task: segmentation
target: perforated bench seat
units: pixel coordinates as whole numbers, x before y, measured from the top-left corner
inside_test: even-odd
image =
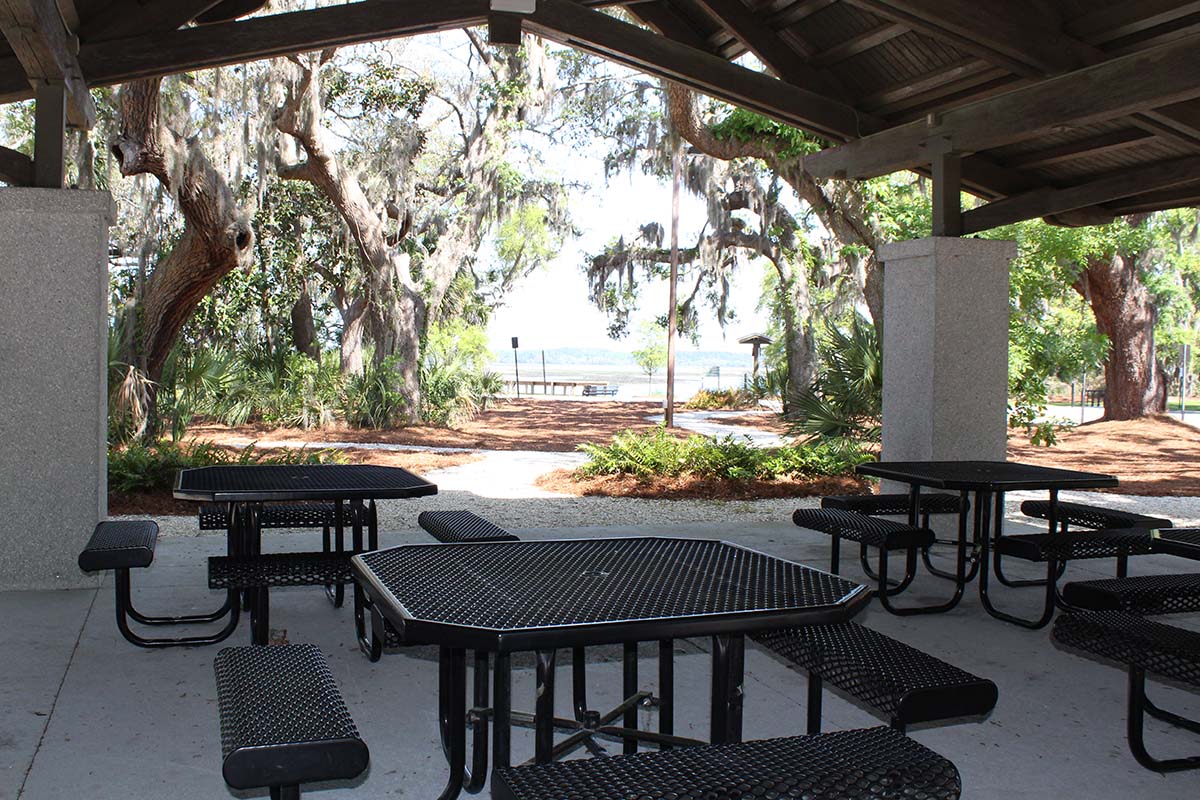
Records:
[[[260,527],[264,529],[321,528],[336,525],[336,503],[315,501],[292,503],[265,503],[261,505],[259,516]],[[201,506],[198,514],[200,530],[226,530],[228,526],[227,507],[222,504],[206,504]]]
[[[515,535],[468,510],[450,510],[446,511],[422,511],[418,517],[418,524],[439,542],[446,543],[512,541],[519,540]]]
[[[1059,615],[1053,629],[1053,637],[1061,643],[1109,660],[1136,667],[1159,676],[1200,687],[1200,633],[1120,611],[1090,611]]]
[[[1057,561],[1066,561],[1084,559],[1124,557],[1135,555],[1147,555],[1153,552],[1152,540],[1147,529],[1132,528],[1106,530],[1009,535],[1001,536],[995,543],[995,550],[1002,555],[1014,557],[1033,562],[1046,562],[1052,558]]]
[[[875,516],[903,516],[909,513],[912,498],[904,492],[894,494],[844,495],[825,496],[821,498],[821,509],[837,509]],[[919,510],[922,515],[941,514],[958,514],[961,506],[960,497],[955,495],[929,493],[919,495]]]
[[[246,559],[217,556],[209,558],[209,586],[213,589],[244,589],[270,587],[322,585],[351,582],[353,578],[350,562],[351,553],[306,553],[291,553],[265,554]]]
[[[978,677],[929,654],[856,623],[837,624],[780,629],[752,635],[754,639],[765,647],[808,671],[810,680],[826,681],[890,718],[894,727],[902,729],[909,724],[985,714],[994,708],[998,695],[997,687],[992,681]],[[819,725],[819,709],[809,708],[809,733],[815,733]],[[810,691],[810,703],[820,698]]]
[[[869,546],[891,551],[925,547],[934,543],[934,534],[931,530],[889,520],[880,519],[860,513],[830,508],[816,509],[796,509],[793,514],[793,522],[798,526]]]
[[[1200,611],[1200,572],[1190,574],[1152,575],[1073,582],[1066,584],[1063,590],[1064,601],[1069,605],[1083,609],[1124,611],[1136,614],[1151,615]]]
[[[715,799],[728,800],[777,797],[810,800],[845,800],[849,798],[904,798],[937,800],[961,797],[961,780],[955,765],[924,746],[887,727],[720,745],[711,745],[497,769],[493,775],[492,795],[497,800],[612,800],[639,798]]]
[[[114,569],[144,568],[150,566],[153,561],[159,530],[157,523],[150,520],[119,520],[101,522],[95,527],[87,544],[78,557],[79,568],[86,571],[100,571]]]
[[[1080,503],[1066,502],[1059,502],[1057,506],[1057,517],[1060,523],[1097,530],[1115,528],[1151,528],[1174,527],[1171,520]],[[1022,513],[1029,517],[1048,520],[1050,515],[1050,502],[1046,500],[1027,500],[1022,503],[1021,508]]]
[[[356,728],[322,653],[312,644],[291,645],[226,648],[219,652],[214,662],[220,722],[223,760],[222,775],[229,786],[238,789],[272,787],[272,797],[279,796],[279,787],[294,787],[288,796],[298,796],[300,783],[351,779],[364,772],[370,755]]]
[[[1200,755],[1157,760],[1147,750],[1144,737],[1144,718],[1148,714],[1175,727],[1200,733],[1200,723],[1156,706],[1146,697],[1144,676],[1148,673],[1200,689],[1200,631],[1184,629],[1122,611],[1089,611],[1063,614],[1055,621],[1052,638],[1064,645],[1125,666],[1129,672],[1126,730],[1130,750],[1136,761],[1148,769],[1163,772],[1200,769]]]

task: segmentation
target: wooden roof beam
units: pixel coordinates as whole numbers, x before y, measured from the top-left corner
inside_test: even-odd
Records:
[[[831,96],[839,94],[838,89],[824,76],[806,62],[800,55],[781,40],[778,32],[758,17],[740,0],[698,0],[700,5],[724,26],[775,75],[791,83],[816,88]]]
[[[1070,161],[1078,158],[1125,149],[1144,142],[1153,136],[1150,132],[1134,129],[1125,129],[1103,133],[1098,135],[1013,156],[1002,160],[1005,166],[1018,169],[1042,167]]]
[[[1200,180],[1200,156],[1189,156],[1184,158],[1138,166],[1080,185],[1056,189],[1040,189],[998,200],[963,213],[963,234],[970,234],[1032,218],[1050,216],[1190,183]]]
[[[489,14],[489,0],[440,0],[435,4],[419,0],[392,0],[386,3],[358,2],[144,35],[115,41],[83,44],[78,58],[90,86],[109,85],[147,77],[229,65],[295,53],[483,24]],[[20,77],[14,77],[14,64],[0,60],[0,103],[23,99],[32,94]]]
[[[1048,17],[1038,5],[1021,0],[973,0],[969,4],[957,0],[843,0],[876,15],[907,25],[918,31],[953,44],[960,49],[1026,77],[1037,77],[1069,71],[1087,63],[1086,45],[1062,35],[1058,30],[1058,21]]]
[[[1115,216],[1195,205],[1200,205],[1200,181],[1173,188],[1134,196],[1106,204],[1105,207]]]
[[[80,31],[81,40],[88,43],[129,37],[152,31],[168,31],[178,29],[204,12],[219,4],[222,0],[115,0],[83,21]]]
[[[804,158],[806,167],[814,176],[868,178],[930,162],[926,143],[950,137],[957,152],[973,153],[1039,136],[1062,126],[1093,123],[1122,117],[1200,96],[1200,85],[1194,77],[1200,72],[1200,34],[1173,43],[1115,59],[909,123]]]
[[[68,101],[68,120],[75,126],[89,129],[95,124],[96,110],[77,57],[79,42],[68,30],[54,0],[0,0],[0,26],[31,88],[40,83],[65,85]]]
[[[733,64],[713,54],[696,49],[578,5],[570,0],[539,0],[537,11],[525,18],[525,29],[560,43],[579,48],[696,90],[834,140],[845,140],[864,131],[877,129],[877,123],[847,104],[831,98],[812,87],[797,86]]]
[[[1176,20],[1200,12],[1200,0],[1185,2],[1178,0],[1137,0],[1133,2],[1120,3],[1067,22],[1063,30],[1069,35],[1091,44],[1100,44],[1144,31]]]

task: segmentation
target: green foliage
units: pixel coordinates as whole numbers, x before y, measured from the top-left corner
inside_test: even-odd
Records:
[[[756,408],[759,396],[754,390],[744,388],[740,389],[713,390],[701,389],[685,404],[684,408],[696,410],[736,409]]]
[[[491,360],[491,353],[488,348],[486,329],[481,326],[469,325],[461,320],[451,320],[435,326],[430,330],[425,346],[425,357],[421,375],[422,387],[422,417],[433,424],[455,424],[471,417],[485,409],[488,402],[503,390],[503,377],[486,369]]]
[[[342,398],[342,407],[346,422],[353,426],[381,429],[393,427],[401,421],[408,406],[406,397],[400,390],[396,370],[399,360],[396,356],[386,358],[381,364],[368,363],[362,375],[352,376],[346,383]]]
[[[816,152],[827,147],[828,143],[797,128],[778,122],[760,114],[738,107],[731,107],[728,114],[709,128],[718,139],[733,139],[741,142],[756,141],[766,138],[774,139],[777,156],[782,160],[788,160]]]
[[[640,346],[631,352],[633,359],[650,379],[656,371],[666,366],[668,355],[666,337],[667,331],[661,326],[652,321],[643,321],[640,330]]]
[[[651,432],[641,433],[626,431],[617,434],[609,444],[584,444],[579,447],[590,459],[577,471],[584,476],[631,474],[641,478],[690,476],[735,480],[794,478],[800,479],[852,473],[855,466],[873,458],[852,441],[828,440],[813,444],[775,448],[759,448],[730,436],[715,438],[694,435],[686,439],[678,439],[661,426]]]
[[[815,436],[823,438],[845,438],[864,441],[878,441],[880,437],[880,419],[882,411],[882,354],[874,326],[856,312],[848,330],[844,330],[831,322],[827,324],[824,335],[818,342],[819,369],[812,385],[796,398],[797,421],[790,426],[789,434],[795,436]]]
[[[177,472],[181,469],[217,465],[343,463],[345,459],[339,452],[331,450],[284,449],[272,451],[261,451],[253,444],[233,453],[210,442],[193,442],[186,444],[175,442],[160,441],[148,446],[138,444],[125,447],[108,447],[108,486],[117,492],[168,491],[173,487]]]

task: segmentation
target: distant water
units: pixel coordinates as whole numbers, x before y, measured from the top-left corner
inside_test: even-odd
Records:
[[[628,399],[666,396],[666,368],[656,372],[651,379],[635,365],[583,365],[579,364],[559,365],[547,363],[545,370],[545,379],[551,381],[575,381],[580,383],[611,384],[619,385],[617,399]],[[708,369],[701,367],[676,367],[675,393],[678,400],[687,400],[702,388],[713,389],[737,388],[742,386],[744,377],[749,375],[752,365],[748,359],[744,368],[721,366],[719,377],[706,375]],[[529,365],[523,363],[519,366],[521,380],[544,380],[541,364]],[[514,366],[510,363],[494,363],[490,368],[508,380],[513,380]]]

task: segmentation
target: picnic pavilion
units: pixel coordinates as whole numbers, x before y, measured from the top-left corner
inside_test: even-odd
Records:
[[[522,32],[578,48],[822,136],[833,146],[805,158],[804,168],[816,178],[867,178],[909,168],[931,177],[934,236],[883,247],[886,346],[883,455],[887,459],[1005,459],[1009,265],[1016,243],[966,237],[1006,224],[1038,217],[1063,226],[1097,225],[1121,215],[1200,204],[1200,3],[1189,0],[383,0],[362,0],[275,14],[264,0],[0,0],[0,104],[35,98],[35,156],[0,146],[0,333],[0,419],[4,420],[0,465],[0,585],[4,590],[95,588],[101,577],[79,571],[77,557],[106,507],[108,230],[115,213],[110,194],[65,186],[64,133],[94,123],[93,87],[340,46],[485,24],[494,43],[515,43]],[[148,779],[188,795],[197,715],[211,712],[207,694],[156,678],[129,695],[145,669],[168,669],[188,688],[212,680],[207,660],[166,655],[131,665],[81,632],[73,646],[89,650],[99,667],[78,677],[98,686],[62,700],[82,729],[123,703],[131,725],[98,738],[135,742],[143,711],[169,716],[173,734],[156,737],[155,759],[136,751],[89,786],[74,781],[77,792],[148,791]],[[73,644],[52,639],[46,615],[83,613],[77,593],[55,592],[10,617],[10,637],[30,637],[33,656]],[[999,792],[1021,748],[1049,747],[1045,730],[1002,753],[986,738],[975,747],[970,778]],[[1100,674],[1086,662],[1056,653],[1007,626],[995,635],[1015,664],[1052,663]],[[972,657],[972,622],[947,616],[944,628],[924,627],[961,660]],[[1015,704],[1022,731],[1040,728],[1065,685]],[[85,769],[90,744],[17,782],[26,787]],[[1041,776],[1048,795],[1070,793],[1089,768],[1079,760]],[[49,677],[0,660],[21,691],[55,692]],[[788,728],[769,694],[756,709],[772,726]],[[202,549],[181,541],[169,563],[182,567]],[[404,742],[380,741],[375,757],[385,765]],[[1019,667],[1003,678],[1012,688],[1033,682]],[[786,556],[814,560],[824,555],[788,545]],[[411,678],[420,692],[432,692],[428,670]],[[619,5],[644,28],[604,13]],[[326,622],[300,622],[312,633],[328,632]],[[736,63],[748,53],[766,72]],[[962,191],[983,201],[964,211]],[[417,766],[439,781],[441,767]],[[1183,784],[1157,785],[1164,797]],[[24,747],[3,734],[0,747]],[[1093,729],[1080,723],[1083,744]]]

